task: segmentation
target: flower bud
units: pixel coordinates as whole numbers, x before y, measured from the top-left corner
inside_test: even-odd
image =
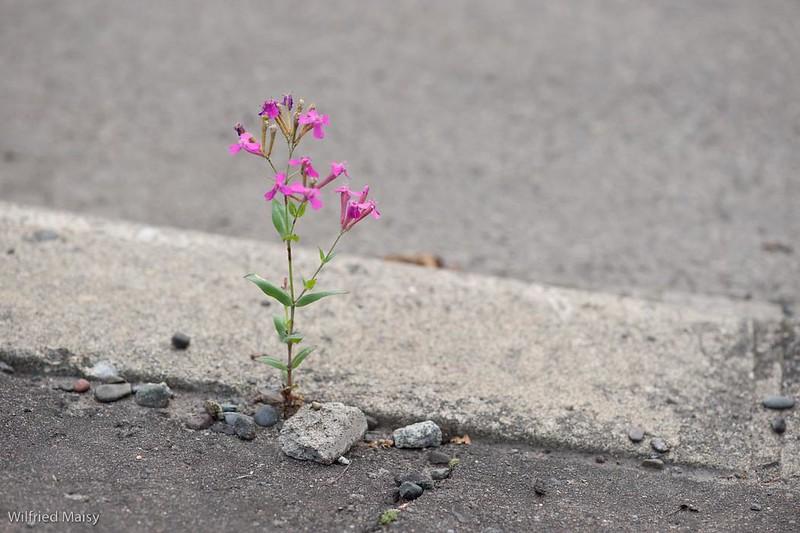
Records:
[[[237,135],[242,135],[246,131],[243,125],[242,124],[237,122],[234,126],[235,132],[236,130]]]

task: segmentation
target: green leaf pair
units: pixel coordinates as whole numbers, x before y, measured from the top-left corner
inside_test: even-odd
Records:
[[[273,285],[266,280],[256,274],[252,273],[245,276],[245,278],[256,285],[267,295],[273,298],[286,307],[291,307],[292,303],[292,299],[288,293],[282,289]]]
[[[303,361],[314,351],[315,347],[306,347],[295,355],[292,359],[292,369],[298,368]],[[262,356],[257,360],[284,372],[288,370],[287,365],[278,359],[268,356]]]

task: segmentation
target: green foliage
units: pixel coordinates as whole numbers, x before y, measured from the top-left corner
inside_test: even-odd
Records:
[[[263,356],[259,358],[258,357],[258,361],[262,362],[268,365],[285,372],[288,368],[286,364],[282,362],[275,358],[268,356]]]
[[[379,520],[379,524],[383,526],[389,525],[397,520],[399,514],[399,510],[395,509],[390,509],[385,511],[380,515]]]
[[[267,295],[275,299],[283,305],[288,307],[292,305],[292,300],[288,293],[270,283],[256,274],[252,273],[245,276],[245,278],[256,285]]]
[[[310,304],[315,302],[320,299],[329,296],[343,294],[347,294],[347,291],[337,290],[332,291],[322,291],[314,293],[309,293],[304,295],[298,299],[295,303],[296,307],[303,307]]]
[[[283,240],[287,235],[289,233],[287,225],[288,218],[286,211],[286,206],[277,197],[272,200],[272,221],[275,228]]]
[[[288,330],[286,320],[282,317],[278,316],[274,316],[273,319],[274,326],[276,331],[281,338],[286,336]]]
[[[313,278],[309,280],[305,280],[303,277],[303,285],[306,290],[312,290],[316,284],[317,280]]]
[[[306,347],[299,352],[292,360],[292,370],[300,366],[300,365],[309,354],[314,351],[315,347]]]

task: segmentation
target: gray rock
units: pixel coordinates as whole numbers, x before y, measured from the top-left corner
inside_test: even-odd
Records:
[[[427,456],[430,463],[433,464],[441,464],[445,465],[449,464],[450,460],[450,456],[440,451],[435,450],[430,452],[429,452]]]
[[[424,492],[423,488],[411,482],[404,482],[399,486],[398,490],[398,494],[401,499],[406,500],[414,500],[420,497]]]
[[[533,486],[534,492],[537,496],[544,496],[549,493],[551,488],[551,484],[545,480],[541,479],[536,479]]]
[[[251,417],[240,413],[233,412],[224,413],[224,420],[227,425],[233,428],[235,434],[240,438],[244,440],[253,440],[256,436],[255,420]]]
[[[397,474],[394,479],[396,484],[398,486],[406,482],[411,482],[425,489],[433,489],[434,487],[432,475],[427,472],[423,471],[408,471]]]
[[[451,471],[449,468],[437,468],[435,469],[431,469],[429,473],[431,477],[434,481],[446,479],[450,477]]]
[[[13,367],[4,362],[0,361],[0,372],[1,372],[9,374],[13,374],[15,371]]]
[[[786,421],[784,417],[777,417],[771,421],[771,426],[774,432],[778,434],[783,434],[787,428]]]
[[[770,395],[765,398],[762,403],[765,408],[779,410],[788,409],[792,408],[795,404],[795,400],[793,397],[785,396],[774,395]]]
[[[225,403],[220,405],[223,413],[230,412],[238,412],[239,408],[238,405],[229,403]]]
[[[756,511],[761,511],[762,509],[761,505],[757,503],[753,503],[750,508],[751,510]]]
[[[261,405],[256,411],[254,417],[255,423],[263,427],[270,427],[276,424],[280,419],[280,415],[277,409],[270,405]]]
[[[126,397],[132,394],[132,389],[130,383],[115,383],[113,384],[101,384],[94,388],[94,394],[97,401],[107,403],[116,401]]]
[[[214,419],[206,412],[194,415],[186,420],[186,427],[193,430],[203,430],[209,428],[214,423]]]
[[[394,442],[397,448],[416,448],[437,447],[441,445],[442,439],[442,433],[440,428],[431,420],[417,423],[396,429],[393,433]]]
[[[367,423],[364,414],[357,408],[337,402],[322,403],[320,409],[316,410],[307,405],[303,407],[283,425],[279,437],[280,447],[286,455],[301,460],[310,460],[325,464],[331,464],[348,451],[354,444],[362,439],[367,429]]]
[[[642,461],[641,466],[645,468],[660,470],[664,469],[665,465],[663,461],[659,459],[648,458]]]
[[[639,427],[631,427],[628,432],[628,436],[631,441],[636,443],[640,442],[644,439],[645,433],[643,429]]]
[[[176,332],[172,337],[171,342],[173,347],[180,350],[184,350],[189,347],[190,343],[190,337],[180,332]]]
[[[99,361],[92,367],[86,370],[86,372],[89,376],[99,380],[105,383],[123,383],[124,379],[120,377],[117,370],[110,361]]]
[[[657,452],[662,453],[666,453],[670,451],[670,447],[663,439],[659,438],[653,438],[650,442],[651,448]]]
[[[135,400],[138,405],[153,408],[164,408],[168,406],[172,392],[166,383],[161,383],[149,383],[141,385],[137,388],[135,395]]]
[[[235,435],[236,433],[234,427],[223,422],[216,422],[208,428],[213,432],[218,433],[229,435]]]

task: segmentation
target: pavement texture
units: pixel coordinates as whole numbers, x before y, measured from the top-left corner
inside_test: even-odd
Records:
[[[661,437],[672,447],[665,460],[796,482],[800,473],[800,442],[794,410],[787,413],[788,429],[782,437],[772,433],[769,424],[774,415],[759,406],[764,394],[800,394],[800,328],[774,305],[675,295],[665,302],[601,293],[562,289],[491,277],[429,269],[342,255],[320,276],[320,287],[328,290],[332,279],[353,292],[303,309],[296,326],[317,349],[300,370],[300,386],[309,397],[353,404],[391,425],[433,418],[450,435],[466,433],[492,440],[648,457],[650,437]],[[282,354],[270,322],[278,304],[265,305],[262,293],[241,277],[249,271],[280,280],[284,252],[279,246],[212,235],[115,222],[0,204],[0,358],[23,370],[74,374],[100,360],[112,360],[129,380],[164,380],[179,389],[252,391],[278,384],[272,369],[250,359],[256,353]],[[173,350],[169,341],[175,330],[191,335],[192,343],[187,351]],[[310,272],[317,251],[299,248],[299,272]],[[626,431],[633,425],[644,427],[649,436],[639,445],[629,442]]]
[[[412,502],[393,502],[396,473],[431,469],[424,450],[374,449],[362,442],[348,453],[351,464],[346,467],[294,461],[281,453],[277,443],[278,427],[259,428],[256,439],[248,442],[214,432],[185,430],[181,419],[187,411],[197,410],[205,396],[181,391],[166,410],[140,407],[129,398],[112,404],[97,404],[89,394],[81,395],[52,390],[65,381],[38,376],[10,376],[0,373],[0,472],[0,527],[5,531],[31,531],[24,521],[11,523],[6,514],[29,510],[59,514],[57,524],[35,524],[34,531],[81,531],[301,531],[508,532],[547,531],[640,531],[797,532],[800,491],[779,482],[741,479],[706,470],[670,466],[660,471],[643,469],[631,458],[587,455],[515,445],[474,442],[469,446],[448,444],[440,450],[460,461],[450,475]],[[63,522],[63,513],[98,515],[97,526]],[[378,518],[389,509],[398,510],[396,521],[390,527],[378,527]]]
[[[796,304],[800,293],[800,149],[800,60],[799,4],[795,0],[664,2],[609,1],[397,2],[368,8],[356,1],[205,3],[177,0],[146,6],[120,0],[18,2],[0,1],[0,197],[7,200],[260,239],[269,239],[262,195],[267,177],[251,158],[227,156],[234,121],[250,124],[261,100],[290,90],[316,101],[332,118],[328,139],[304,148],[319,161],[349,159],[356,187],[368,180],[385,213],[382,223],[353,237],[352,250],[366,256],[430,251],[469,271],[582,288],[657,293],[671,289]],[[320,242],[337,215],[332,210],[308,227],[309,239]]]

